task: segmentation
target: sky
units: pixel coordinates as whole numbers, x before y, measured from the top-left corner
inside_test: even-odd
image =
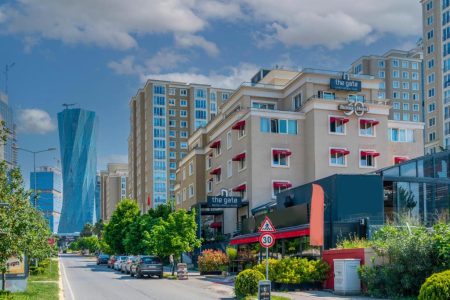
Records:
[[[57,165],[60,157],[56,114],[61,111],[64,103],[76,103],[76,107],[95,111],[99,117],[98,158],[98,170],[104,169],[107,162],[127,162],[127,140],[129,133],[129,101],[148,78],[180,81],[188,83],[205,83],[226,88],[237,88],[241,82],[248,81],[259,68],[272,68],[276,66],[295,70],[307,67],[335,70],[347,70],[352,62],[362,55],[382,54],[393,48],[405,50],[411,49],[421,37],[421,8],[419,0],[183,0],[26,0],[10,1],[0,0],[0,89],[5,89],[5,66],[14,63],[8,73],[8,89],[9,101],[15,112],[18,133],[17,137],[19,146],[31,150],[39,150],[57,147],[57,151],[38,154],[37,165]],[[26,178],[32,169],[32,155],[20,151],[19,164]]]

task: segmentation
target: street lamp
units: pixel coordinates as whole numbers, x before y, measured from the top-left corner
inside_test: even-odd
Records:
[[[45,152],[52,151],[56,150],[56,148],[49,148],[44,150],[34,151],[18,147],[15,149],[20,150],[33,154],[33,160],[34,178],[34,207],[37,208],[37,200],[36,177],[36,154]]]

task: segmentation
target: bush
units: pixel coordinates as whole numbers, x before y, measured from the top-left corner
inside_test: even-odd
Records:
[[[227,247],[226,249],[226,253],[228,257],[229,261],[235,260],[237,257],[237,253],[238,255],[237,249],[232,247]]]
[[[434,274],[429,277],[421,287],[419,295],[418,300],[446,300],[450,299],[450,270],[448,270],[443,272]]]
[[[228,258],[226,254],[219,250],[214,250],[209,249],[202,251],[201,255],[198,258],[198,264],[200,272],[206,272],[219,271],[223,269],[223,266],[225,266],[229,263]]]
[[[255,295],[258,291],[258,285],[259,281],[265,279],[264,275],[260,272],[256,270],[249,269],[245,270],[238,274],[235,281],[235,288],[234,288],[236,296],[239,299],[251,295]]]
[[[269,280],[275,281],[274,280],[277,276],[277,274],[279,271],[278,265],[280,261],[281,260],[271,258],[270,257],[268,261],[269,263],[269,273],[268,271]],[[258,271],[265,275],[266,273],[266,260],[263,260],[261,263],[253,267],[253,269]]]

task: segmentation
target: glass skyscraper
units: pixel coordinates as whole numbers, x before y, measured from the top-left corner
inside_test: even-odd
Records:
[[[0,92],[0,121],[4,121],[6,128],[8,132],[6,143],[0,142],[0,161],[6,161],[7,165],[11,168],[17,166],[17,151],[15,147],[15,127],[12,108],[8,104],[8,96]]]
[[[63,204],[59,229],[58,233],[69,233],[80,232],[86,223],[92,223],[96,222],[95,213],[97,150],[96,146],[97,134],[97,120],[95,112],[79,109],[66,109],[58,114],[58,123],[62,165],[63,183]]]

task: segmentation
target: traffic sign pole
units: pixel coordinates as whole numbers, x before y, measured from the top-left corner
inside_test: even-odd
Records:
[[[268,270],[269,266],[268,261],[268,247],[266,247],[266,280],[269,280]]]

